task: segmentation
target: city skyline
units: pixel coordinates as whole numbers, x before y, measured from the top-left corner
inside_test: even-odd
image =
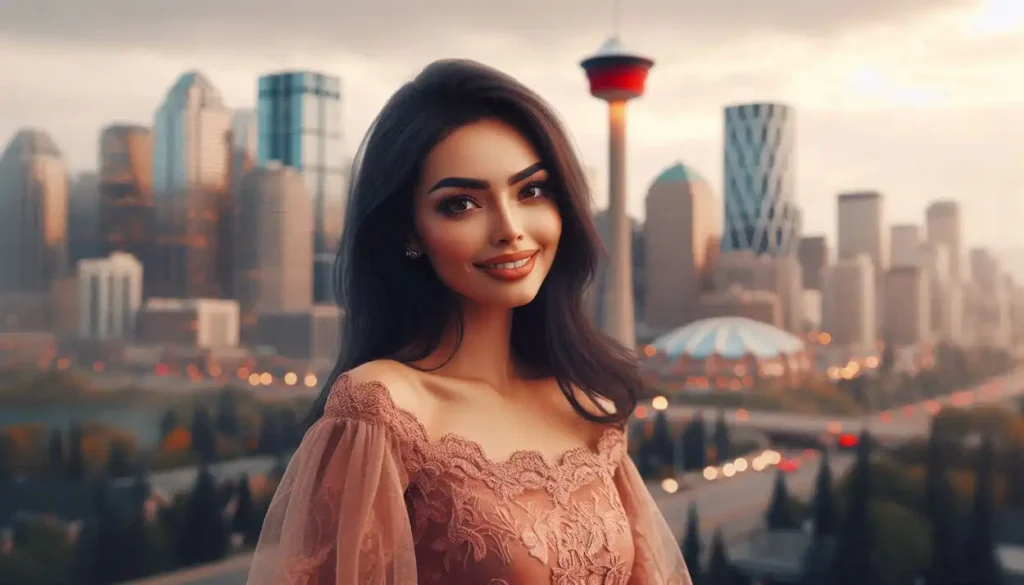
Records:
[[[1010,82],[1006,74],[1024,54],[1024,13],[1004,0],[927,2],[908,0],[811,11],[807,2],[789,1],[779,7],[741,10],[737,0],[718,6],[675,6],[650,2],[632,4],[623,15],[621,33],[630,45],[659,59],[659,73],[630,116],[629,211],[642,218],[644,193],[662,168],[678,159],[699,170],[722,198],[722,107],[737,102],[780,100],[797,109],[796,200],[804,212],[804,233],[836,236],[835,195],[845,190],[874,189],[886,195],[888,221],[923,224],[923,210],[932,199],[955,199],[963,206],[965,238],[969,245],[1013,246],[1020,240],[1003,219],[1023,211],[1024,170],[1014,163],[1024,149],[1024,136],[1000,133],[1024,121],[1024,84]],[[448,56],[472,57],[506,70],[536,89],[564,116],[586,162],[604,176],[606,135],[602,105],[586,96],[584,76],[571,65],[611,30],[611,10],[594,10],[574,1],[542,10],[481,8],[452,0],[417,15],[418,6],[401,8],[420,28],[415,34],[375,14],[376,8],[295,10],[296,18],[282,24],[268,3],[237,10],[224,1],[200,14],[192,3],[177,4],[173,16],[118,12],[112,0],[63,25],[56,10],[44,22],[32,20],[31,3],[16,0],[0,10],[0,61],[10,73],[0,83],[0,139],[6,140],[21,126],[42,126],[58,142],[73,170],[95,169],[100,128],[116,120],[149,123],[164,94],[182,71],[198,67],[210,77],[232,108],[254,108],[258,75],[287,68],[317,69],[340,77],[348,88],[342,110],[349,154],[388,95],[430,59]]]

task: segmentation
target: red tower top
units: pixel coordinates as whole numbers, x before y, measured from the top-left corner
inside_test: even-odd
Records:
[[[654,65],[654,60],[633,54],[623,49],[617,37],[613,36],[602,45],[596,54],[583,60],[581,64],[587,74],[590,86],[590,91],[593,96],[606,101],[626,101],[643,95],[649,69]]]

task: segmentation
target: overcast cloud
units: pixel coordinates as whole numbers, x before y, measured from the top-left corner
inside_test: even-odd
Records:
[[[623,0],[621,31],[627,45],[657,58],[646,97],[631,105],[629,179],[631,210],[643,215],[643,194],[656,172],[679,159],[691,165],[721,188],[721,106],[738,101],[784,100],[798,109],[798,199],[806,211],[806,231],[835,234],[835,195],[844,189],[875,188],[885,193],[890,221],[919,222],[930,199],[955,198],[964,205],[968,240],[1014,247],[1023,244],[1017,225],[1024,216],[1024,2],[1017,0],[701,0]],[[192,0],[141,2],[117,0],[3,0],[0,9],[0,142],[24,125],[43,126],[58,140],[74,169],[94,168],[99,128],[115,119],[147,123],[175,78],[186,69],[203,69],[234,107],[253,107],[258,74],[285,68],[313,68],[342,76],[345,89],[344,120],[352,150],[387,96],[431,59],[456,56],[475,58],[512,73],[547,97],[564,116],[586,163],[604,172],[606,153],[603,104],[588,97],[578,61],[597,47],[613,28],[611,0],[482,1],[466,0],[347,2],[342,1]]]

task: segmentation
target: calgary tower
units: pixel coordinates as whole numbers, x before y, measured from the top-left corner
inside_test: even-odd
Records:
[[[590,91],[593,96],[608,103],[609,123],[609,232],[610,263],[603,310],[606,333],[628,348],[635,347],[633,278],[632,273],[631,228],[626,211],[626,139],[626,105],[628,101],[643,95],[649,69],[654,65],[654,60],[624,51],[617,37],[613,36],[601,46],[597,53],[580,62],[589,80]]]

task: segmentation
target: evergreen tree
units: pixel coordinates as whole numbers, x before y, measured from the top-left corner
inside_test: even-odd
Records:
[[[105,585],[119,581],[120,576],[122,535],[120,529],[121,520],[114,502],[106,477],[102,475],[94,482],[92,491],[93,501],[90,530],[82,535],[88,538],[84,543],[81,552],[88,559],[82,575],[84,581],[89,585]]]
[[[242,534],[246,545],[255,545],[259,537],[260,521],[252,497],[249,477],[243,473],[239,480],[236,492],[236,506],[232,522],[233,532]]]
[[[288,407],[284,407],[279,412],[279,421],[280,423],[284,449],[288,450],[295,449],[300,443],[305,431],[300,422],[297,418],[294,410]]]
[[[926,458],[926,480],[924,510],[930,522],[931,558],[925,573],[927,585],[954,585],[960,572],[959,549],[956,531],[955,497],[946,472],[946,458],[944,437],[938,427],[938,420],[933,418],[928,442]]]
[[[1024,508],[1024,450],[1019,446],[1015,446],[1008,457],[1006,468],[1007,470],[1007,484],[1006,505],[1011,508]]]
[[[699,413],[684,429],[683,434],[683,442],[684,446],[683,455],[686,470],[696,470],[703,469],[707,464],[707,451],[706,426],[702,417]]]
[[[146,507],[151,489],[147,478],[144,469],[138,469],[134,478],[128,501],[128,516],[126,524],[122,532],[121,544],[122,557],[121,570],[119,576],[120,580],[135,580],[149,575],[155,567],[155,545],[150,532],[148,519],[146,513]]]
[[[670,466],[674,463],[674,448],[671,430],[664,410],[659,410],[655,416],[654,421],[653,431],[651,439],[652,448],[657,457],[661,467]]]
[[[180,559],[184,565],[202,564],[223,558],[227,553],[229,541],[228,526],[224,519],[222,503],[217,488],[215,480],[206,466],[202,466],[190,496],[186,511],[185,524],[179,544]]]
[[[771,500],[765,517],[766,527],[769,531],[794,529],[798,527],[798,521],[795,516],[783,471],[777,471]]]
[[[193,414],[191,430],[192,440],[192,448],[202,463],[213,462],[216,458],[216,436],[209,413],[206,408],[199,404],[196,404]]]
[[[871,435],[865,430],[861,436],[858,444],[855,463],[850,475],[849,489],[845,511],[837,542],[837,551],[833,561],[832,576],[834,585],[860,585],[877,582],[872,564],[873,534],[873,527],[870,517],[871,477]]]
[[[691,503],[688,513],[687,523],[683,539],[680,546],[684,559],[689,569],[693,585],[702,585],[703,581],[703,572],[701,566],[701,547],[698,512],[696,503]]]
[[[239,421],[236,401],[234,394],[229,387],[223,387],[218,396],[218,402],[216,414],[216,428],[217,432],[229,437],[238,437],[241,433],[241,425]]]
[[[280,455],[284,450],[284,439],[281,426],[280,417],[277,411],[273,409],[266,409],[260,425],[259,435],[257,443],[259,452],[265,454],[276,456]],[[635,447],[640,443],[636,443],[632,445]],[[634,427],[641,426],[634,423]]]
[[[814,532],[816,536],[835,535],[836,531],[836,515],[829,455],[827,450],[823,450],[820,465],[816,478],[813,505],[813,512]]]
[[[733,585],[735,580],[732,568],[729,561],[721,530],[719,529],[715,533],[713,538],[710,559],[705,581],[707,585]]]
[[[180,417],[176,411],[169,409],[164,412],[161,418],[159,425],[160,431],[160,439],[162,440],[168,436],[172,431],[181,425]]]
[[[9,482],[14,476],[14,450],[12,441],[6,431],[0,430],[0,487]]]
[[[123,440],[115,439],[110,444],[108,458],[107,472],[110,477],[123,477],[127,476],[132,472],[131,463],[131,458],[128,445]]]
[[[48,467],[51,473],[55,475],[62,475],[65,468],[65,459],[63,435],[59,429],[52,429],[49,435],[47,447]]]
[[[994,504],[993,500],[994,478],[994,448],[991,434],[986,432],[983,437],[977,460],[974,498],[969,539],[968,537],[965,564],[965,574],[971,575],[971,585],[998,585],[1002,582],[1001,568],[996,556],[993,526]]]
[[[77,422],[71,425],[68,435],[68,454],[67,467],[68,475],[71,479],[78,480],[84,479],[85,475],[85,464],[83,452],[83,432],[81,426]]]
[[[713,443],[715,448],[717,461],[720,464],[730,457],[732,449],[729,431],[727,427],[723,410],[719,410],[718,416],[713,436]]]

